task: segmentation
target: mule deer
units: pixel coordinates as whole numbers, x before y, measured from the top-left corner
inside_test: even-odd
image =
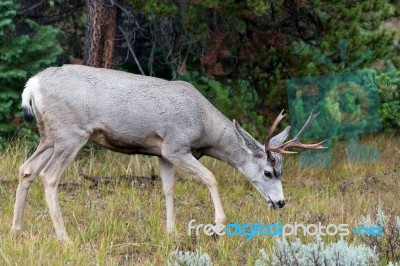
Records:
[[[321,143],[313,144],[303,144],[298,140],[317,115],[311,114],[304,127],[294,139],[284,142],[290,132],[290,126],[274,137],[273,132],[284,115],[281,113],[270,130],[265,145],[260,144],[234,121],[230,121],[199,93],[191,84],[180,81],[170,81],[111,70],[77,65],[64,65],[66,66],[49,68],[29,79],[22,95],[22,104],[26,120],[36,118],[40,134],[40,142],[35,152],[20,168],[12,228],[18,231],[21,227],[26,196],[31,183],[39,173],[42,177],[46,199],[57,236],[61,240],[68,240],[59,206],[57,194],[57,187],[61,174],[88,140],[114,151],[129,154],[141,154],[159,156],[160,171],[166,203],[167,232],[173,232],[175,220],[173,201],[174,173],[174,165],[198,178],[209,188],[214,206],[216,224],[225,224],[226,218],[217,189],[217,183],[213,174],[197,160],[204,155],[210,156],[227,163],[241,171],[263,196],[272,208],[282,208],[285,204],[281,182],[283,153],[292,153],[285,148],[296,147],[308,149],[322,149]]]

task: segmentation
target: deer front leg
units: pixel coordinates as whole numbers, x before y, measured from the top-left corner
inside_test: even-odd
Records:
[[[226,218],[218,192],[217,187],[217,183],[215,178],[213,174],[197,160],[193,156],[191,153],[181,154],[173,154],[163,153],[163,157],[168,159],[170,161],[175,165],[179,167],[183,170],[197,177],[209,188],[213,202],[215,211],[215,224],[226,224]]]
[[[160,175],[162,180],[164,195],[165,193],[166,207],[167,230],[168,233],[173,233],[175,229],[175,215],[173,198],[174,194],[174,168],[173,164],[162,158],[159,158]]]

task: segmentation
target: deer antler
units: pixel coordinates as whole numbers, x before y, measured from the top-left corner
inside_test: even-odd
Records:
[[[277,126],[286,114],[283,114],[284,110],[282,110],[270,129],[266,140],[265,147],[266,152],[269,151],[284,154],[290,154],[298,152],[289,151],[285,149],[292,147],[296,147],[306,149],[320,149],[327,148],[321,145],[326,141],[324,141],[314,144],[304,144],[300,142],[300,139],[304,133],[310,126],[315,119],[319,113],[315,114],[311,113],[303,127],[293,139],[286,142],[278,146],[274,147],[270,147],[270,141],[275,130]]]

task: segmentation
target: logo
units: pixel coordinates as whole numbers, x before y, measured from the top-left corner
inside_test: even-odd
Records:
[[[373,53],[368,51],[358,61],[345,66],[347,40],[341,40],[339,43],[341,58],[345,71],[328,75],[290,79],[285,82],[288,96],[289,110],[291,117],[291,126],[295,134],[299,131],[307,118],[308,114],[312,111],[319,113],[310,130],[305,133],[304,139],[328,139],[324,145],[329,149],[319,150],[311,150],[302,152],[299,157],[299,165],[304,168],[327,168],[332,166],[332,140],[339,137],[347,140],[347,156],[350,163],[375,163],[380,161],[380,152],[374,147],[357,144],[357,136],[363,133],[374,132],[381,130],[381,123],[379,97],[375,79],[375,72],[371,70],[361,70],[351,71]],[[334,66],[324,55],[320,54],[317,59],[327,65]]]
[[[384,235],[383,230],[383,228],[379,226],[368,226],[370,227],[365,226],[361,226],[352,230],[353,233],[358,235],[359,236],[363,235],[366,236],[382,236]]]
[[[266,236],[273,237],[281,237],[284,239],[289,236],[297,236],[301,235],[308,236],[331,236],[338,235],[342,237],[348,236],[351,232],[358,235],[373,236],[383,236],[383,228],[379,226],[361,226],[350,231],[349,228],[349,224],[338,224],[340,225],[332,224],[324,225],[320,222],[317,224],[311,224],[305,225],[301,223],[288,224],[284,224],[280,221],[276,223],[270,223],[265,225],[261,222],[253,224],[248,223],[242,224],[238,222],[231,223],[226,226],[219,224],[214,225],[212,224],[196,224],[196,220],[194,219],[188,223],[188,234],[189,236],[193,234],[197,235],[204,234],[208,236],[218,235],[219,236],[243,236],[248,242],[257,236],[266,237]]]

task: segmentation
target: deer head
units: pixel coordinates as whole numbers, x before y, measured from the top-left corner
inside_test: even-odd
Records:
[[[262,145],[258,142],[238,125],[235,123],[236,129],[242,138],[249,154],[250,154],[251,159],[246,161],[245,165],[241,168],[250,181],[256,188],[266,199],[270,207],[274,209],[281,208],[285,205],[281,179],[283,172],[282,166],[283,162],[283,154],[297,153],[286,149],[296,147],[303,149],[323,149],[322,143],[325,141],[313,144],[304,144],[300,142],[300,139],[304,133],[310,126],[317,116],[319,114],[313,114],[312,112],[304,125],[297,135],[292,139],[285,142],[290,132],[290,126],[286,127],[282,132],[274,136],[273,136],[276,129],[281,120],[285,117],[284,110],[282,110],[270,129],[264,145]]]

